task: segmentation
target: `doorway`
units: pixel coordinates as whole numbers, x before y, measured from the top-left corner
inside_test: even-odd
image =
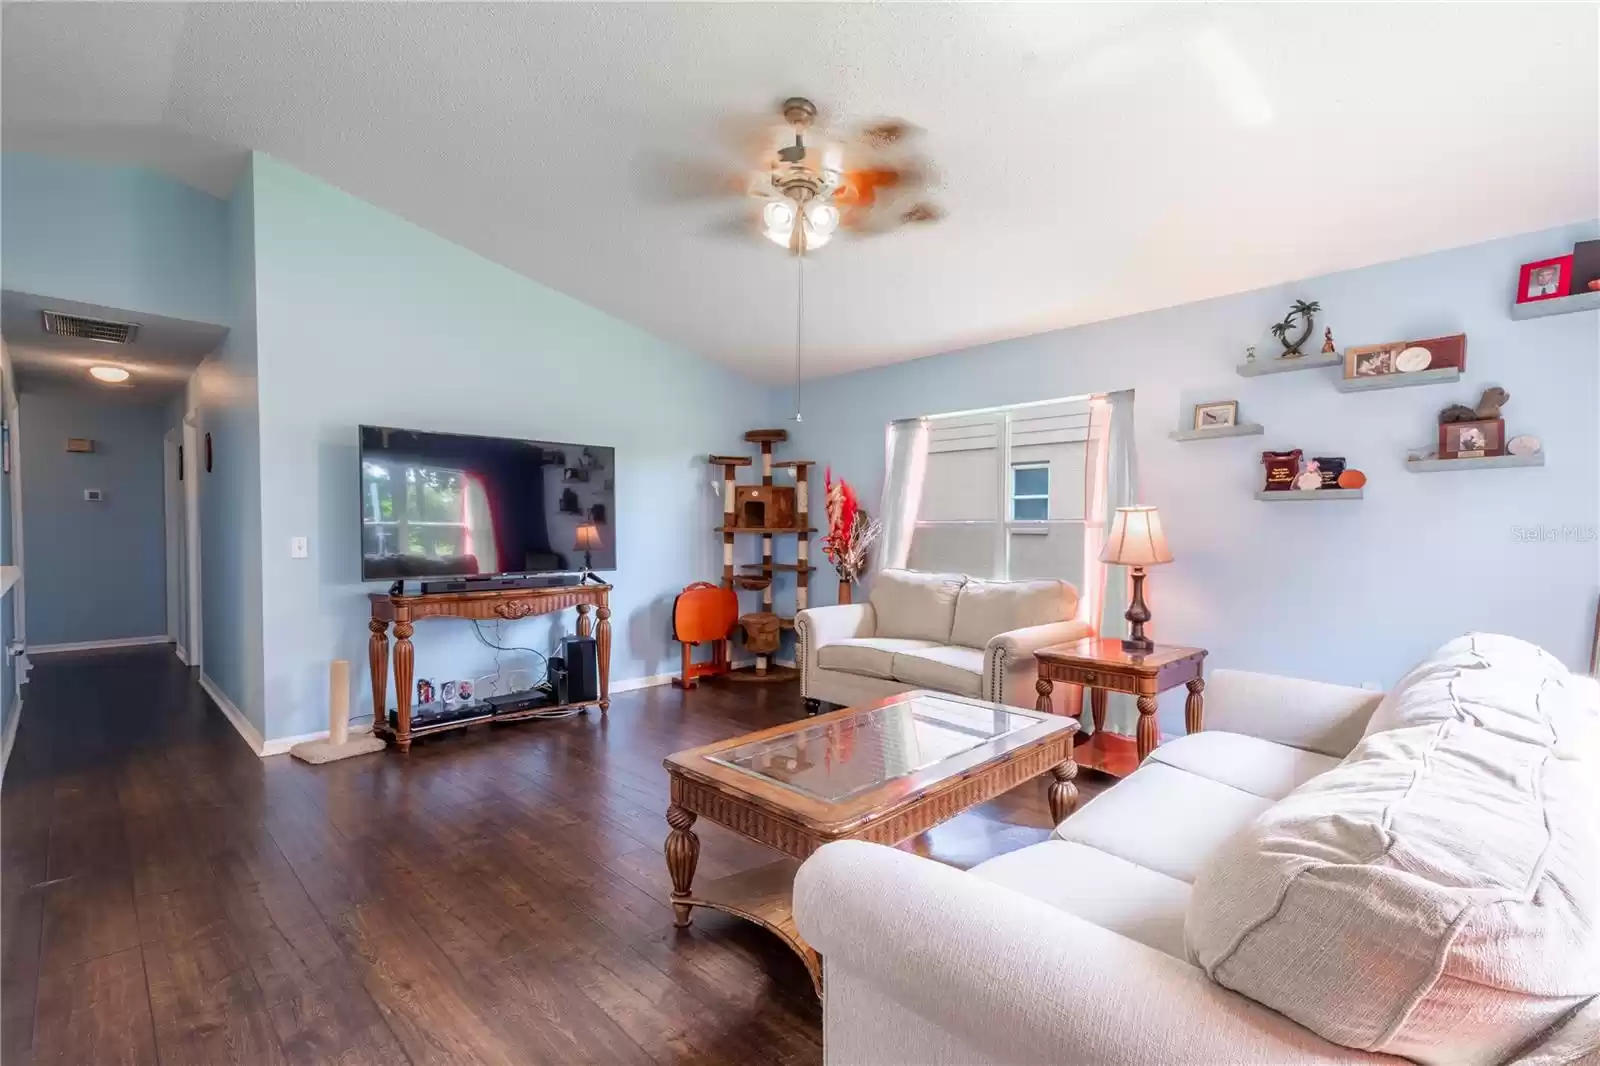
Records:
[[[190,411],[184,418],[181,437],[183,476],[181,481],[183,542],[183,601],[188,605],[184,615],[182,648],[186,665],[197,670],[203,666],[203,624],[200,575],[200,512],[199,489],[201,467],[198,444],[198,412]]]

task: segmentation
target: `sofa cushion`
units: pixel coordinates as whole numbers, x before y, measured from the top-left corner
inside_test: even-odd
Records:
[[[1570,674],[1555,657],[1527,642],[1501,635],[1472,633],[1446,643],[1400,681],[1382,700],[1367,725],[1366,734],[1455,720],[1468,723],[1508,738],[1574,752],[1600,747],[1600,723],[1592,712],[1599,691],[1593,679]]]
[[[817,651],[817,661],[820,668],[885,679],[894,679],[893,658],[898,652],[935,647],[930,641],[895,638],[869,637],[865,638],[848,638],[823,644]]]
[[[1185,959],[1183,928],[1192,887],[1186,883],[1090,847],[1059,840],[1048,840],[985,861],[969,871],[972,875],[1009,888],[1180,959]]]
[[[1332,1042],[1435,1064],[1497,1063],[1548,1032],[1600,989],[1600,747],[1572,739],[1600,719],[1600,698],[1584,703],[1574,694],[1586,691],[1519,648],[1504,654],[1475,637],[1452,643],[1407,679],[1388,724],[1367,736],[1341,764],[1301,786],[1222,848],[1197,880],[1185,928],[1190,954],[1216,981],[1286,1015]],[[1426,690],[1446,707],[1426,707],[1420,690]]]
[[[1073,619],[1077,607],[1077,589],[1067,582],[1050,580],[1004,582],[969,579],[958,594],[950,643],[983,649],[994,636],[1015,629]]]
[[[886,569],[878,573],[869,598],[876,616],[876,636],[926,640],[941,644],[949,644],[958,594],[966,579],[963,575],[929,574],[900,570]]]
[[[898,652],[894,657],[893,674],[895,680],[912,685],[973,697],[980,696],[985,653],[979,649],[949,645]]]
[[[1083,844],[1187,883],[1193,882],[1204,865],[1228,837],[1246,826],[1271,806],[1271,801],[1174,767],[1147,760],[1137,771],[1107,791],[1095,797],[1055,829],[1056,838]]]
[[[1157,747],[1149,759],[1197,775],[1263,798],[1279,800],[1311,778],[1340,764],[1336,758],[1287,746],[1247,735],[1218,731],[1207,731],[1170,740]]]

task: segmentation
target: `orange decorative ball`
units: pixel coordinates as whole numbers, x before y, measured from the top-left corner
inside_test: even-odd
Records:
[[[1367,478],[1360,470],[1348,469],[1341,473],[1338,479],[1338,486],[1343,489],[1359,489],[1366,484]]]

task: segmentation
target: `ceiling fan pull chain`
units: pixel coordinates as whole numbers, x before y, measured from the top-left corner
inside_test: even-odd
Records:
[[[803,422],[802,407],[802,379],[801,364],[803,329],[804,299],[803,255],[798,255],[796,259],[797,267],[797,310],[795,355],[796,377],[796,412],[794,420],[798,423]]]

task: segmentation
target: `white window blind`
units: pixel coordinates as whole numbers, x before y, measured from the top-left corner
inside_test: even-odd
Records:
[[[1084,466],[1089,427],[1089,397],[930,418],[929,454],[909,562],[911,569],[935,572],[959,572],[990,579],[1059,578],[1082,584],[1084,533]]]

